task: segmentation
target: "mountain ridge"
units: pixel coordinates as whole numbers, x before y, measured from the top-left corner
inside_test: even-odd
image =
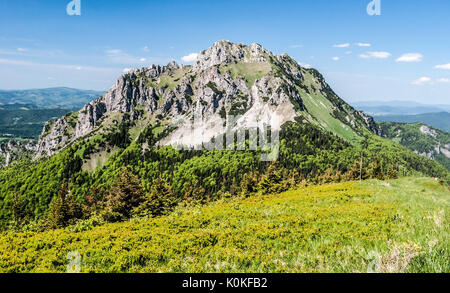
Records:
[[[450,112],[437,112],[433,113],[428,113],[413,115],[392,115],[374,116],[374,119],[381,122],[386,122],[409,123],[424,123],[440,129],[447,132],[450,132]]]
[[[232,43],[228,41],[218,41],[210,48],[201,52],[193,66],[186,66],[171,62],[164,66],[155,65],[138,69],[132,69],[120,77],[109,91],[99,98],[85,105],[81,110],[46,124],[39,141],[38,157],[53,154],[82,137],[90,136],[101,128],[106,128],[112,121],[123,120],[123,114],[127,114],[130,121],[147,120],[159,120],[167,126],[180,118],[191,119],[195,111],[200,111],[206,119],[201,126],[202,138],[197,141],[191,141],[184,136],[187,129],[180,127],[168,136],[160,145],[179,143],[190,145],[207,142],[223,129],[207,126],[218,120],[237,115],[241,116],[234,126],[245,127],[253,126],[248,121],[250,116],[259,120],[258,125],[267,124],[272,125],[275,116],[280,122],[279,126],[288,121],[293,121],[296,116],[327,129],[356,144],[361,140],[360,134],[366,130],[380,134],[380,130],[376,125],[372,117],[366,115],[361,111],[357,111],[335,94],[318,71],[314,69],[304,68],[286,54],[275,55],[258,44],[245,45]]]
[[[0,90],[0,105],[17,104],[31,104],[39,108],[52,108],[75,109],[79,108],[102,94],[102,91],[89,90],[85,90],[66,87],[52,87],[50,88],[19,90]]]

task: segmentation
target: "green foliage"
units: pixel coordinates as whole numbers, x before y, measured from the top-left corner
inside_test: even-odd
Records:
[[[171,186],[166,183],[162,178],[159,178],[153,181],[151,193],[146,197],[143,203],[136,209],[135,214],[141,216],[150,216],[155,217],[169,214],[173,210],[177,204],[177,200],[174,195],[172,191]]]
[[[64,180],[70,182],[71,194],[85,205],[86,214],[106,213],[109,208],[111,220],[117,221],[133,217],[133,209],[140,207],[137,203],[123,209],[119,204],[114,204],[114,195],[117,202],[122,201],[121,196],[126,196],[124,192],[120,193],[111,190],[120,190],[116,182],[125,166],[134,185],[143,190],[138,192],[144,199],[144,194],[151,194],[155,184],[160,177],[170,189],[176,202],[189,202],[204,203],[232,196],[249,195],[253,193],[275,193],[292,187],[302,181],[317,183],[335,182],[358,179],[362,165],[362,178],[389,178],[420,174],[441,178],[450,182],[449,172],[432,160],[414,154],[403,147],[373,135],[368,135],[367,148],[354,147],[344,140],[309,123],[299,122],[289,122],[283,125],[280,135],[280,152],[278,160],[269,170],[271,163],[261,162],[260,151],[178,151],[170,147],[154,147],[153,143],[163,137],[171,129],[157,124],[148,126],[136,140],[125,146],[128,139],[127,124],[123,124],[113,135],[99,135],[87,141],[79,141],[60,153],[48,158],[33,162],[25,160],[13,166],[0,170],[0,226],[7,227],[14,217],[11,208],[15,192],[25,201],[30,213],[30,222],[39,221],[48,213],[50,202],[57,197],[57,192]],[[123,147],[110,155],[106,163],[92,172],[83,171],[81,167],[90,154],[115,144],[119,144]],[[144,210],[151,211],[149,202]],[[105,204],[109,199],[110,205],[105,209]]]
[[[254,196],[244,199],[224,200],[201,207],[179,208],[169,216],[102,225],[98,220],[85,221],[67,228],[36,233],[32,232],[21,233],[5,232],[0,234],[0,272],[65,272],[67,265],[67,254],[74,250],[81,254],[81,272],[134,272],[213,273],[350,272],[367,272],[376,255],[377,262],[373,269],[378,272],[437,272],[446,273],[450,271],[449,254],[449,224],[448,220],[449,204],[448,189],[431,178],[418,178],[411,177],[398,180],[353,182],[306,187],[276,195]]]
[[[71,194],[68,187],[68,183],[64,182],[59,191],[58,197],[53,200],[50,205],[49,212],[45,222],[45,226],[51,229],[61,228],[66,226],[78,219],[82,218],[83,214],[81,205]]]
[[[124,122],[119,124],[117,128],[116,128],[111,132],[106,135],[106,141],[107,141],[113,146],[117,146],[121,148],[126,148],[130,143],[131,142],[129,132],[130,127],[130,123],[128,122]]]
[[[40,109],[30,105],[16,104],[18,105],[10,105],[0,106],[0,141],[3,139],[37,139],[41,133],[44,125],[46,121],[58,118],[71,111],[67,109]]]
[[[112,186],[111,191],[106,201],[106,205],[105,210],[101,213],[104,219],[110,222],[122,221],[131,218],[133,209],[139,206],[143,202],[144,193],[139,181],[127,168],[123,168],[118,176],[115,180]]]
[[[12,207],[13,219],[15,226],[19,227],[23,225],[29,218],[30,214],[28,208],[27,203],[24,198],[16,193],[14,193],[13,201],[12,203]]]
[[[436,148],[444,148],[448,145],[450,145],[450,133],[438,129],[430,126],[427,126],[422,123],[415,123],[411,124],[391,122],[381,122],[377,123],[382,127],[384,133],[389,139],[402,145],[411,150],[419,153],[432,154],[437,161],[450,170],[450,159],[443,154],[436,153]],[[428,127],[428,128],[431,133],[427,134],[422,132],[420,128],[424,126]]]
[[[259,79],[265,76],[271,72],[271,65],[266,62],[257,62],[253,63],[242,63],[230,64],[225,66],[221,66],[219,69],[222,74],[228,71],[230,72],[232,78],[244,78],[246,81],[248,87],[251,88],[257,79]]]
[[[262,194],[273,194],[282,192],[287,190],[291,187],[282,180],[287,177],[284,173],[283,175],[281,170],[277,170],[275,165],[274,165],[269,166],[269,167],[259,183],[259,190],[262,191]]]

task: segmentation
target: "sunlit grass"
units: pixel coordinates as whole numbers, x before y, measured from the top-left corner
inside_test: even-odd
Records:
[[[67,254],[71,251],[78,251],[82,258],[82,272],[365,272],[373,270],[383,272],[411,271],[416,272],[449,272],[448,222],[449,190],[430,178],[407,178],[397,180],[340,183],[302,188],[277,195],[259,196],[235,200],[223,200],[204,207],[180,208],[170,216],[147,220],[141,219],[124,223],[103,225],[80,232],[71,232],[73,228],[37,233],[8,233],[0,235],[0,272],[64,272],[68,263]]]

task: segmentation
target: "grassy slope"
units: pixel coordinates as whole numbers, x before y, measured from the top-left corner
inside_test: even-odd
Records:
[[[209,206],[194,208],[181,208],[172,215],[150,220],[136,220],[124,223],[102,225],[83,232],[73,232],[73,228],[37,233],[31,232],[0,234],[0,271],[21,272],[62,272],[66,269],[68,251],[78,251],[82,256],[82,272],[366,272],[369,268],[384,272],[401,271],[450,272],[449,255],[449,190],[430,178],[406,178],[386,182],[373,180],[360,183],[352,182],[309,187],[276,195],[213,203]]]

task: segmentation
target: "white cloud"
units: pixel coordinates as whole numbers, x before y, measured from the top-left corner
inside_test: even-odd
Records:
[[[140,60],[140,62],[144,62],[148,59],[144,58],[140,58],[139,62]]]
[[[352,51],[347,51],[344,53],[348,55],[352,54]]]
[[[196,61],[198,56],[198,53],[192,53],[188,55],[181,58],[182,61],[188,63],[190,63]]]
[[[412,84],[417,85],[421,85],[426,84],[432,82],[432,79],[429,77],[421,77],[418,79],[413,81]]]
[[[357,46],[362,47],[371,47],[371,44],[369,43],[363,43],[359,42],[361,43],[356,43]]]
[[[437,65],[434,67],[437,69],[443,69],[450,70],[450,62],[449,64]]]
[[[439,83],[450,83],[450,79],[448,78],[441,78],[437,80]]]
[[[149,47],[147,46],[145,46],[141,49],[145,52],[149,52]]]
[[[17,51],[20,52],[24,52],[29,51],[25,48],[17,48]]]
[[[337,57],[333,57],[332,59],[333,61],[337,61],[341,58]]]
[[[359,56],[360,58],[367,59],[373,59],[371,58],[378,59],[385,59],[390,57],[392,55],[388,52],[367,52],[363,54],[360,54]]]
[[[129,72],[130,72],[131,68],[124,68],[123,70],[123,74],[124,72],[125,74]]]
[[[343,44],[337,44],[333,45],[333,47],[338,48],[346,48],[350,47],[350,44],[349,43],[345,43]]]
[[[298,45],[292,45],[288,47],[290,48],[294,48],[292,49],[298,48],[302,48],[305,46],[301,45],[297,44]]]
[[[423,59],[423,55],[419,53],[406,53],[408,54],[404,54],[395,60],[397,61],[395,62],[421,62]]]
[[[81,70],[84,69],[80,66],[77,66],[76,65],[75,70]]]

